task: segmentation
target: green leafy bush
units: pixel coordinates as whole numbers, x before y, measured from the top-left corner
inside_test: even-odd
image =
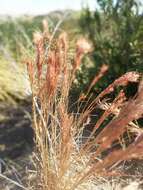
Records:
[[[94,63],[91,69],[93,70],[91,74],[91,70],[83,70],[83,72],[89,72],[86,83],[89,83],[88,79],[93,77],[99,68],[103,64],[108,64],[110,67],[106,81],[104,78],[101,82],[98,87],[101,86],[102,89],[115,79],[115,78],[120,76],[125,72],[134,70],[139,71],[143,71],[142,63],[143,57],[143,53],[142,48],[143,42],[142,38],[143,34],[143,17],[140,12],[139,8],[140,4],[137,4],[135,0],[130,0],[126,1],[122,0],[113,1],[109,0],[97,0],[98,4],[100,8],[90,12],[89,8],[85,8],[82,12],[80,21],[81,31],[84,31],[84,34],[92,41],[94,49],[91,59]],[[84,80],[80,74],[80,81]]]

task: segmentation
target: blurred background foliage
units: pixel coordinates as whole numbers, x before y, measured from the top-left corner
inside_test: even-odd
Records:
[[[55,11],[46,15],[34,16],[23,16],[15,18],[7,17],[0,17],[0,70],[1,74],[0,79],[0,100],[5,100],[13,94],[16,100],[18,98],[23,94],[23,86],[27,87],[27,81],[25,84],[25,73],[23,76],[25,65],[21,64],[26,57],[33,56],[34,48],[32,39],[34,31],[42,31],[42,20],[46,19],[48,22],[51,33],[60,21],[61,22],[60,26],[56,32],[66,31],[69,35],[70,47],[70,53],[74,53],[75,43],[79,36],[86,36],[92,44],[93,48],[93,52],[84,57],[83,62],[77,74],[77,80],[75,81],[74,90],[76,94],[86,90],[92,79],[98,72],[102,64],[109,64],[109,70],[106,75],[101,80],[92,90],[95,94],[98,93],[110,83],[119,76],[128,71],[136,71],[143,72],[143,15],[139,1],[133,0],[97,0],[99,7],[97,9],[90,11],[88,7],[85,8],[81,11],[73,11],[69,10],[63,11]],[[17,65],[18,69],[18,73],[13,65]],[[66,16],[63,20],[64,14]]]
[[[143,72],[143,16],[142,12],[143,8],[141,8],[141,2],[134,0],[97,0],[98,4],[100,8],[93,10],[95,11],[90,11],[88,7],[83,10],[81,14],[80,22],[80,26],[82,31],[91,41],[93,45],[94,49],[93,53],[90,58],[94,64],[92,68],[87,71],[88,73],[86,79],[87,81],[91,79],[95,74],[101,66],[103,64],[109,64],[109,69],[108,73],[105,78],[102,79],[100,83],[98,83],[97,89],[101,88],[102,89],[118,77],[124,73],[128,71],[136,71]],[[80,75],[81,81],[85,79]]]

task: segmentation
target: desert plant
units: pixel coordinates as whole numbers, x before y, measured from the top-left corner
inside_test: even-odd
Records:
[[[48,25],[45,21],[43,33],[34,33],[34,40],[36,52],[36,56],[33,60],[29,59],[26,62],[31,86],[32,96],[33,124],[33,129],[35,133],[35,142],[36,146],[35,155],[36,178],[33,182],[33,189],[50,190],[61,190],[90,189],[94,184],[96,187],[96,179],[102,176],[121,175],[121,172],[115,170],[115,165],[124,160],[128,160],[134,158],[143,158],[143,130],[134,122],[143,116],[143,83],[141,78],[142,74],[135,72],[129,72],[118,78],[95,98],[85,101],[91,89],[98,79],[102,77],[107,69],[104,64],[98,76],[94,78],[86,94],[81,96],[77,102],[78,112],[74,114],[69,108],[70,89],[75,80],[77,71],[81,63],[83,55],[91,50],[90,44],[84,39],[78,39],[76,46],[76,51],[73,64],[68,57],[68,41],[66,33],[60,34],[55,40],[49,32]],[[123,88],[117,97],[112,101],[109,97],[105,99],[105,97],[114,92],[114,88],[127,86],[131,82],[139,84],[138,92],[133,98],[128,100],[125,95]],[[86,131],[87,127],[90,123],[91,114],[98,106],[105,111],[99,119],[88,136],[85,138]],[[131,137],[125,149],[120,146],[115,149],[115,144],[119,145],[123,136],[127,131]],[[111,118],[104,128],[102,125],[109,116]],[[86,101],[87,104],[82,104]]]

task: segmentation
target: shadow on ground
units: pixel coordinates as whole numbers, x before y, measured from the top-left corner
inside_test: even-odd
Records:
[[[1,159],[6,158],[14,159],[24,154],[27,148],[32,148],[33,142],[33,132],[31,126],[31,120],[30,116],[31,110],[31,106],[30,102],[21,102],[19,105],[11,106],[5,103],[1,103],[0,106],[0,111],[1,109],[0,116],[0,157]]]

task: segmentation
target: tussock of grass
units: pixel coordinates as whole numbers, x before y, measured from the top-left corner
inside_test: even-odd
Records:
[[[82,63],[82,59],[84,55],[90,52],[92,48],[89,42],[83,38],[78,39],[75,48],[75,53],[74,58],[70,61],[69,53],[68,35],[64,32],[55,37],[56,29],[53,35],[49,31],[48,23],[43,21],[43,33],[34,33],[35,56],[30,55],[26,60],[27,68],[32,95],[32,125],[35,135],[35,145],[36,145],[33,164],[35,165],[34,177],[29,183],[28,189],[38,190],[72,190],[95,189],[115,189],[122,188],[114,183],[107,183],[106,177],[127,175],[123,171],[117,170],[117,166],[121,161],[135,159],[143,159],[143,131],[136,121],[143,116],[143,87],[142,74],[137,72],[129,72],[118,78],[96,97],[90,97],[90,92],[93,86],[97,83],[100,78],[104,76],[108,69],[107,65],[102,66],[98,74],[94,77],[85,94],[81,94],[76,102],[69,102],[72,86],[76,79],[76,73]],[[1,82],[0,91],[0,100],[5,100],[13,102],[11,98],[20,99],[24,97],[25,93],[25,86],[28,90],[29,84],[25,82],[25,75],[23,75],[23,69],[18,70],[16,65],[11,62],[4,61],[1,57],[0,82]],[[136,94],[132,99],[127,99],[124,89],[129,83],[135,83],[139,86]],[[92,114],[97,108],[102,110],[102,112],[89,134],[87,134]],[[115,98],[109,98],[109,94],[113,94],[115,89],[119,87],[121,89]],[[71,104],[77,105],[77,113],[71,113]],[[101,183],[101,179],[105,179],[105,183]],[[23,190],[28,188],[22,186]]]
[[[125,93],[122,89],[114,100],[110,99],[108,101],[104,99],[108,94],[113,93],[115,88],[127,86],[130,82],[138,83],[142,74],[135,72],[130,72],[120,77],[111,84],[95,98],[87,100],[88,95],[93,85],[104,75],[108,68],[104,65],[101,69],[99,74],[93,80],[87,91],[86,95],[81,95],[78,101],[78,114],[69,112],[69,98],[71,89],[76,77],[76,73],[80,66],[84,54],[91,51],[91,46],[86,40],[82,38],[77,41],[74,61],[71,65],[68,60],[68,42],[66,33],[60,34],[54,42],[55,45],[51,47],[53,40],[53,35],[49,34],[48,25],[44,20],[44,29],[43,33],[35,33],[34,38],[36,53],[35,60],[26,60],[32,93],[33,123],[33,127],[35,134],[36,153],[35,164],[37,173],[33,189],[50,190],[61,190],[90,189],[95,183],[97,178],[103,176],[110,176],[123,175],[121,171],[115,170],[117,164],[124,160],[129,160],[133,158],[143,158],[143,153],[141,149],[143,142],[143,132],[134,121],[142,117],[143,111],[143,85],[141,80],[138,91],[134,98],[127,100]],[[98,106],[105,111],[96,123],[91,133],[84,142],[82,141],[83,135],[86,129],[85,127],[90,124],[90,118],[91,114]],[[123,135],[128,132],[133,137],[124,150],[119,146]],[[109,119],[107,124],[103,129],[103,122],[112,116],[113,120]],[[116,143],[120,148],[118,149],[113,149]],[[99,128],[101,132],[97,133]],[[85,101],[86,105],[82,106]]]

